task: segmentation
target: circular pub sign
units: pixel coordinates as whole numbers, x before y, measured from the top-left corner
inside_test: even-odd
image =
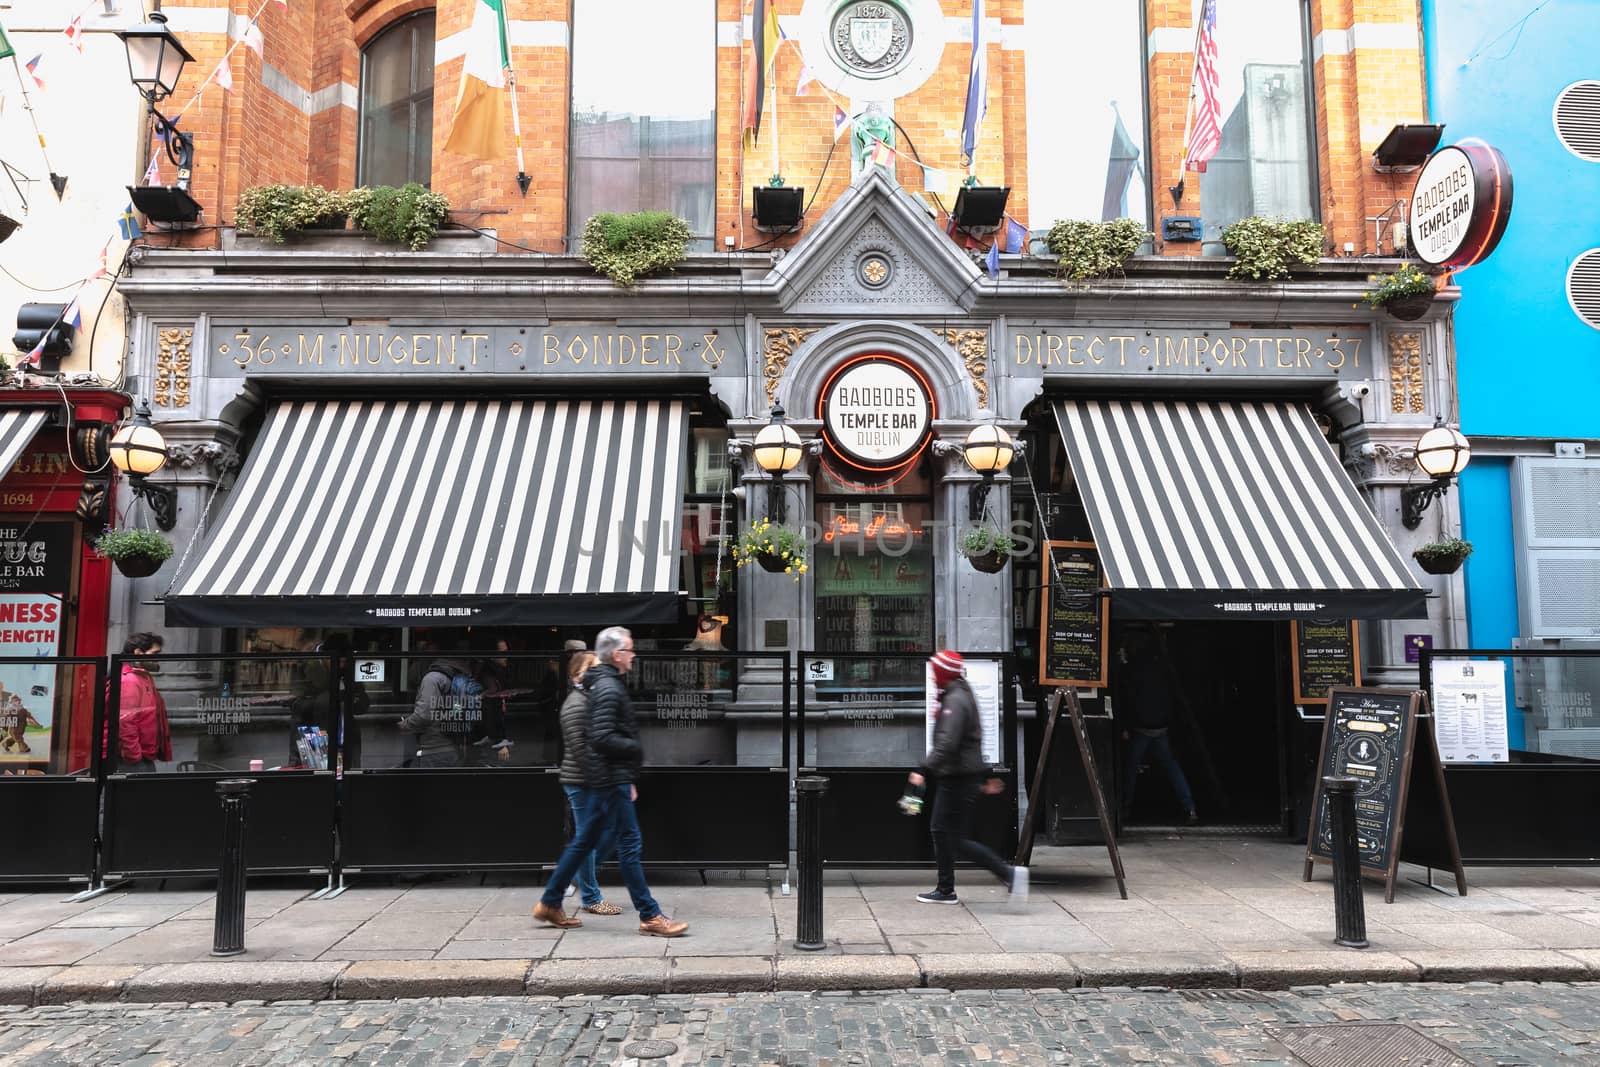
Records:
[[[1486,144],[1468,142],[1440,149],[1423,166],[1414,189],[1408,216],[1409,238],[1419,259],[1437,267],[1466,268],[1483,260],[1494,250],[1506,227],[1512,207],[1512,177],[1502,153]]]
[[[837,455],[858,468],[873,471],[887,471],[902,466],[915,456],[928,436],[935,410],[927,381],[912,366],[894,357],[873,355],[856,358],[840,366],[828,379],[821,394],[819,414],[829,446]]]

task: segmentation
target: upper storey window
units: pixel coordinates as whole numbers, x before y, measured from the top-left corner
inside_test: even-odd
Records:
[[[435,15],[430,10],[399,21],[373,39],[362,53],[360,96],[360,140],[358,154],[358,186],[401,185],[410,182],[430,184],[434,90]]]
[[[715,225],[717,28],[715,0],[574,0],[571,51],[572,77],[571,155],[568,232],[575,242],[589,216],[601,212],[668,211],[687,219],[692,234],[709,242]]]
[[[1026,0],[1026,97],[1028,126],[1029,226],[1041,230],[1062,219],[1101,221],[1128,218],[1149,224],[1149,174],[1146,134],[1141,0],[1103,0],[1095,4],[1064,3],[1060,0]]]

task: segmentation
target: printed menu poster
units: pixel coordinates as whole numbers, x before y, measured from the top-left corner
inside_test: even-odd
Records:
[[[1432,693],[1435,736],[1442,761],[1446,763],[1509,762],[1505,664],[1502,660],[1436,660],[1432,664]]]
[[[1359,627],[1354,620],[1313,618],[1291,622],[1295,702],[1301,704],[1326,704],[1329,688],[1359,685]]]
[[[0,663],[0,765],[45,762],[50,759],[53,736],[57,669],[52,663]],[[0,657],[52,657],[57,655],[61,628],[61,601],[46,594],[0,594]]]
[[[990,660],[967,660],[965,664],[965,677],[973,692],[979,715],[983,758],[988,764],[997,765],[1000,761],[1000,739],[999,720],[1001,675],[999,662]],[[938,691],[930,664],[925,669],[926,712],[925,717],[925,751],[931,750],[938,705]]]

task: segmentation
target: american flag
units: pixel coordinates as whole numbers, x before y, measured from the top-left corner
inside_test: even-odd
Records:
[[[1216,33],[1216,0],[1204,0],[1198,31],[1190,101],[1192,117],[1184,162],[1184,170],[1205,173],[1207,161],[1216,153],[1220,143],[1221,110]]]

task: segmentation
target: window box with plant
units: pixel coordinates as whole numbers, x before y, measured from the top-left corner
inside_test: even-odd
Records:
[[[975,526],[963,535],[960,546],[962,553],[976,570],[985,573],[997,573],[1005,567],[1016,547],[1015,539],[1007,533],[990,526]]]
[[[382,186],[354,189],[344,197],[355,229],[368,231],[381,242],[406,245],[412,252],[421,251],[433,240],[449,209],[449,202],[443,195],[429,190],[417,183],[409,183],[403,186]]]
[[[1422,317],[1432,304],[1435,293],[1433,281],[1413,264],[1407,263],[1394,273],[1370,276],[1369,281],[1374,285],[1362,297],[1368,307],[1383,309],[1398,320],[1413,321]]]
[[[1414,550],[1413,556],[1424,571],[1430,574],[1443,575],[1456,572],[1473,550],[1471,542],[1452,537],[1426,544]]]
[[[239,225],[274,243],[284,243],[287,238],[306,230],[345,229],[349,210],[345,194],[330,191],[318,185],[300,186],[274,184],[250,187],[240,194],[236,210],[236,220]]]
[[[125,577],[140,578],[154,574],[174,553],[173,543],[161,533],[139,529],[115,529],[104,531],[96,541],[95,550],[101,556],[111,560]]]
[[[1222,240],[1228,251],[1237,261],[1228,272],[1228,278],[1236,280],[1275,280],[1289,277],[1291,265],[1315,265],[1322,256],[1326,238],[1325,229],[1321,224],[1309,219],[1288,220],[1254,216],[1232,223],[1222,231]]]
[[[743,567],[755,562],[768,572],[789,574],[797,583],[808,568],[804,538],[800,531],[790,526],[775,524],[765,516],[754,520],[736,539],[731,550],[736,566]]]
[[[1140,222],[1132,219],[1118,219],[1101,222],[1074,220],[1058,220],[1048,231],[1045,242],[1051,253],[1058,257],[1059,276],[1066,280],[1078,282],[1121,275],[1126,261],[1134,255],[1142,244],[1153,236]]]
[[[638,277],[673,267],[686,258],[690,231],[686,220],[666,212],[649,211],[629,214],[598,213],[585,222],[580,256],[598,272],[607,276],[620,286],[630,286]]]

